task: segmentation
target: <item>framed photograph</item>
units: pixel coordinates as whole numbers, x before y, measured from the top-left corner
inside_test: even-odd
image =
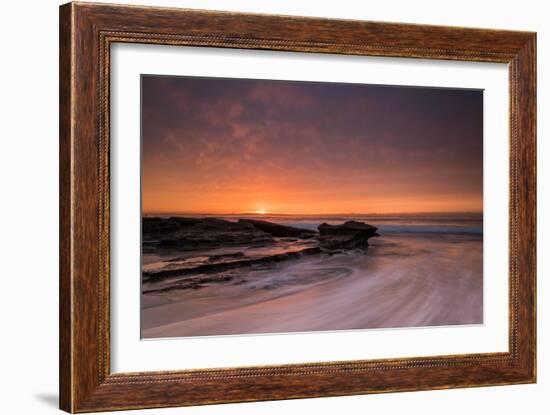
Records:
[[[536,34],[525,32],[81,3],[70,3],[60,7],[60,407],[69,413],[528,383],[536,382],[536,211]]]

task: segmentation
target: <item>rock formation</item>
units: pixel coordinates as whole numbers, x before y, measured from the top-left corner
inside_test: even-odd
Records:
[[[148,245],[164,248],[176,248],[182,250],[206,249],[239,245],[258,245],[271,243],[273,240],[271,235],[257,228],[253,224],[242,222],[235,222],[214,218],[149,218],[145,217],[142,222],[143,242],[145,249]]]
[[[295,237],[304,239],[313,237],[316,233],[315,231],[293,227],[285,225],[282,225],[263,220],[243,219],[239,219],[239,223],[248,223],[254,225],[254,227],[275,237]]]
[[[348,221],[340,225],[331,225],[324,223],[318,226],[319,234],[320,234],[318,238],[321,248],[329,250],[342,249],[351,249],[368,247],[368,238],[379,236],[376,232],[377,228],[371,225],[362,222],[352,221]]]
[[[245,269],[256,267],[262,268],[274,266],[279,263],[317,255],[332,255],[342,250],[364,248],[368,246],[368,239],[377,236],[377,228],[362,222],[350,221],[337,225],[321,224],[318,228],[318,232],[260,220],[244,219],[232,221],[210,217],[202,218],[168,217],[170,218],[144,217],[142,221],[142,252],[168,257],[159,268],[142,270],[143,283],[153,283],[172,278],[178,279],[164,287],[148,287],[147,292],[163,292],[175,289],[198,289],[210,284],[231,282]]]

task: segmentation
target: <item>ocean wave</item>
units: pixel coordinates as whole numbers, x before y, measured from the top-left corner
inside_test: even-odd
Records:
[[[468,226],[447,224],[443,225],[437,224],[432,225],[428,224],[409,224],[405,225],[399,224],[391,224],[371,222],[372,226],[377,226],[380,234],[389,233],[394,234],[398,233],[417,234],[460,234],[483,235],[483,226]],[[304,222],[285,222],[285,225],[287,225],[310,230],[316,230],[320,223]]]
[[[420,225],[408,225],[404,226],[398,225],[389,225],[379,224],[378,227],[380,233],[404,233],[427,234],[464,234],[483,235],[483,228],[480,226],[460,226]]]

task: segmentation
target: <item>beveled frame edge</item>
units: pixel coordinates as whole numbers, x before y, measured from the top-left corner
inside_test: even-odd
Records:
[[[69,412],[82,412],[327,396],[536,382],[536,318],[535,314],[536,196],[536,37],[534,33],[356,21],[198,11],[194,10],[79,3],[70,3],[60,7],[60,408]],[[274,366],[116,374],[109,373],[109,70],[110,45],[114,42],[225,47],[310,52],[478,61],[508,63],[510,76],[510,311],[509,352],[415,358],[313,363]]]

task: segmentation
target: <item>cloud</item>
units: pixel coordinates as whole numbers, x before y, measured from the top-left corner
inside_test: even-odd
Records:
[[[247,97],[248,100],[253,102],[260,103],[274,107],[281,105],[285,107],[306,107],[313,104],[312,98],[306,93],[301,92],[300,84],[294,83],[290,83],[284,84],[280,82],[274,83],[257,83],[250,91]]]
[[[145,77],[143,81],[142,125],[144,201],[153,206],[162,202],[165,209],[178,201],[173,210],[185,210],[185,206],[216,207],[219,200],[252,203],[251,196],[268,198],[269,194],[282,205],[292,203],[313,209],[312,200],[321,200],[328,205],[362,204],[366,197],[379,200],[408,200],[416,196],[431,200],[451,194],[477,194],[482,201],[482,163],[483,159],[482,96],[480,91],[446,90],[418,88],[397,88],[356,85],[226,79]]]

